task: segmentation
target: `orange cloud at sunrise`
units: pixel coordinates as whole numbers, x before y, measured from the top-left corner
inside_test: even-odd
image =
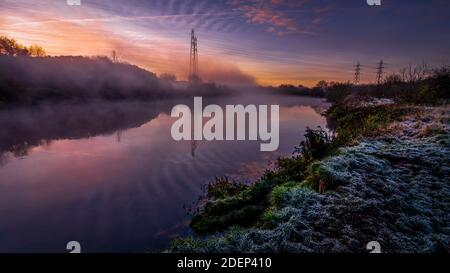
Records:
[[[2,14],[0,24],[3,35],[17,39],[19,43],[26,45],[37,44],[43,46],[48,55],[78,55],[91,56],[102,55],[111,56],[112,52],[116,50],[119,60],[135,64],[158,74],[165,73],[174,73],[178,79],[183,80],[187,78],[189,58],[189,34],[190,26],[179,27],[179,21],[194,20],[188,16],[178,15],[119,15],[88,6],[73,7],[65,6],[59,3],[36,6],[32,8],[20,3],[11,3]],[[200,72],[204,80],[241,85],[255,84],[276,85],[283,83],[290,83],[299,84],[298,73],[284,69],[282,73],[270,73],[270,66],[276,66],[277,62],[273,61],[261,67],[259,60],[250,54],[259,51],[248,47],[243,49],[241,45],[233,41],[225,43],[219,40],[207,39],[210,33],[198,29],[200,57]],[[271,13],[269,9],[257,10],[252,11],[250,6],[244,6],[244,17],[257,24],[263,24],[268,23],[272,28],[277,27],[286,31],[294,29],[294,24],[292,20],[282,18],[280,13]],[[157,25],[171,23],[180,35],[173,35],[171,29],[167,32],[158,30]],[[141,23],[148,24],[148,28],[142,29]],[[244,52],[240,54],[229,54],[230,50],[236,52]],[[312,81],[303,81],[302,84],[313,84]],[[120,5],[126,7],[125,2]]]

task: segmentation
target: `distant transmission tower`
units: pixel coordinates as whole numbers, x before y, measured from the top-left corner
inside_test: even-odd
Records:
[[[377,84],[381,84],[383,79],[383,69],[385,68],[383,60],[380,60],[380,62],[378,64],[376,80]]]
[[[358,62],[355,67],[354,83],[356,85],[358,85],[360,82],[361,66],[359,62]]]
[[[190,58],[189,77],[189,81],[191,82],[195,82],[199,80],[198,67],[198,55],[197,38],[195,35],[194,29],[192,29],[191,34],[191,39]]]
[[[111,57],[113,62],[116,63],[118,61],[117,54],[116,50],[113,50],[112,52],[112,56]]]

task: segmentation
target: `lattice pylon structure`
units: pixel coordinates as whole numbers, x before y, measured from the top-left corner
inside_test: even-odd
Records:
[[[377,70],[376,74],[377,74],[376,78],[376,82],[377,84],[381,84],[383,79],[383,73],[384,73],[383,71],[385,67],[384,65],[384,61],[383,60],[379,60],[381,61],[378,64]]]
[[[198,44],[194,29],[192,29],[191,34],[190,58],[189,75],[189,80],[190,82],[194,82],[199,80],[198,56]]]
[[[355,67],[354,84],[357,85],[360,83],[361,67],[361,66],[360,62],[358,62]]]

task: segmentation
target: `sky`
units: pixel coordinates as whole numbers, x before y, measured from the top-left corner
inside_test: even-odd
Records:
[[[386,73],[397,72],[401,67],[426,61],[431,67],[450,63],[450,0],[381,0],[381,6],[370,6],[363,0],[179,0],[82,0],[79,6],[69,6],[65,0],[0,0],[0,34],[13,38],[25,45],[40,44],[49,55],[112,55],[112,50],[116,51],[120,61],[132,63],[158,74],[174,73],[180,81],[187,78],[189,63],[190,31],[194,28],[198,38],[199,68],[201,77],[206,80],[234,84],[248,84],[273,85],[288,84],[314,86],[319,80],[336,81],[348,81],[353,79],[355,63],[360,62],[362,66],[362,82],[375,82],[376,65],[382,59],[386,62]]]

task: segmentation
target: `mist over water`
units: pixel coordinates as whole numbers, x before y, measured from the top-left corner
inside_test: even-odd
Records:
[[[306,127],[326,126],[325,118],[319,114],[329,106],[321,99],[303,97],[247,94],[239,96],[203,98],[203,106],[210,104],[280,104],[280,146],[277,152],[260,152],[260,141],[186,141],[176,142],[171,138],[170,129],[175,119],[169,116],[173,105],[185,104],[193,108],[193,99],[169,100],[154,102],[99,102],[87,104],[62,104],[0,110],[0,217],[0,252],[65,252],[66,243],[73,240],[81,242],[83,252],[137,252],[157,250],[165,247],[172,238],[189,234],[189,217],[183,207],[195,201],[202,192],[201,187],[218,176],[228,175],[243,182],[252,182],[260,176],[269,162],[280,156],[290,155],[295,147],[302,139]]]

